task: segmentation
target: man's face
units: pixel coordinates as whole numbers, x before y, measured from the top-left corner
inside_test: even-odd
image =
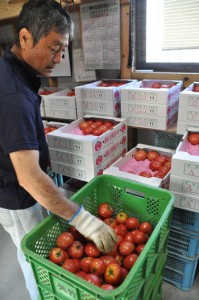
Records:
[[[52,30],[47,36],[40,39],[36,45],[33,45],[33,39],[31,33],[29,40],[25,44],[25,48],[22,52],[22,59],[30,66],[37,71],[38,75],[46,77],[50,76],[56,65],[60,63],[62,59],[62,56],[66,47],[68,47],[69,38],[69,34],[59,34]]]

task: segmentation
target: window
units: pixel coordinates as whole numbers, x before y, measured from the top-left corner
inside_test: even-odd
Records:
[[[180,0],[141,0],[135,1],[136,17],[136,68],[164,72],[199,72],[199,37],[198,39],[199,21],[198,13],[199,7],[199,0]]]

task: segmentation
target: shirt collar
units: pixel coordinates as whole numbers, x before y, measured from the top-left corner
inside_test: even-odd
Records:
[[[38,91],[41,85],[41,80],[37,75],[36,71],[28,65],[23,61],[17,58],[17,56],[9,49],[11,48],[7,48],[4,52],[3,58],[11,65],[15,72],[17,72],[31,89],[38,93]]]

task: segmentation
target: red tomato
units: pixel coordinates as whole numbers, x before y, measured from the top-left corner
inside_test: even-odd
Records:
[[[125,212],[119,212],[116,216],[116,220],[118,224],[125,224],[126,220],[127,220],[128,216]]]
[[[116,260],[115,257],[108,255],[103,255],[99,258],[101,258],[101,261],[102,259],[105,265],[106,266],[111,263],[114,262],[115,264]]]
[[[133,253],[135,249],[135,245],[132,243],[128,241],[126,241],[124,240],[119,246],[119,253],[122,255],[126,256],[132,253],[132,251]]]
[[[145,244],[147,242],[148,238],[146,234],[139,230],[135,230],[137,231],[133,234],[133,242],[136,244]]]
[[[117,234],[118,235],[122,236],[124,238],[127,233],[127,229],[125,225],[124,224],[120,224],[118,225],[114,228],[114,229]]]
[[[86,119],[86,122],[89,124],[93,124],[94,122],[94,120],[90,119]]]
[[[169,162],[165,162],[163,166],[166,166],[170,171],[171,167],[171,161],[167,161]]]
[[[103,274],[104,274],[106,267],[105,263],[104,262],[101,258],[95,258],[91,261],[90,268],[90,272],[95,274],[99,276]]]
[[[110,129],[115,125],[110,121],[104,121],[104,124],[102,125],[104,125],[109,129]]]
[[[169,158],[167,156],[163,155],[160,155],[156,157],[155,160],[156,161],[161,162],[163,164],[168,161]]]
[[[190,133],[188,136],[188,141],[193,145],[198,145],[199,143],[199,133]]]
[[[97,128],[103,133],[104,133],[109,130],[107,127],[108,126],[102,125],[101,125]]]
[[[98,249],[96,245],[92,242],[88,242],[85,246],[85,253],[87,256],[96,257],[100,256],[101,253]]]
[[[121,267],[123,265],[124,257],[124,256],[119,253],[116,253],[115,257],[116,263],[118,263]]]
[[[160,178],[163,179],[165,177],[166,173],[158,170],[153,176],[154,177]]]
[[[76,266],[76,272],[79,272],[80,270],[80,259],[78,259],[74,258],[73,260]]]
[[[72,273],[75,273],[76,271],[76,265],[73,259],[69,258],[65,259],[61,267],[68,271]]]
[[[96,120],[95,123],[98,127],[102,125],[103,125],[104,122],[101,120]]]
[[[145,245],[146,244],[139,244],[136,248],[135,250],[138,254],[139,255],[142,251]]]
[[[81,130],[82,130],[87,127],[89,127],[89,125],[86,121],[82,121],[81,123],[80,121],[79,128]]]
[[[132,243],[133,243],[133,239],[132,232],[128,232],[124,238],[124,241],[128,241]]]
[[[149,151],[147,154],[147,159],[150,161],[154,160],[158,155],[159,155],[157,151]]]
[[[78,271],[80,272],[76,272],[75,275],[77,275],[79,277],[84,278],[84,277],[87,273],[83,271]]]
[[[85,280],[94,285],[99,286],[101,285],[101,281],[98,275],[90,273],[88,275],[87,273],[84,277]]]
[[[134,253],[133,253],[129,255],[124,258],[124,263],[123,261],[124,267],[128,270],[130,270],[135,263],[138,257],[138,255]]]
[[[120,283],[122,283],[124,281],[128,274],[128,270],[126,268],[122,267],[121,266],[122,272],[122,278]]]
[[[146,234],[150,235],[152,233],[153,229],[152,225],[148,222],[144,222],[140,224],[139,230]]]
[[[99,287],[105,290],[114,290],[114,286],[109,284],[103,284]]]
[[[69,247],[74,241],[74,236],[69,232],[63,232],[57,236],[56,243],[57,247],[62,248],[60,249],[65,249]]]
[[[145,160],[147,156],[147,152],[144,150],[140,149],[136,151],[133,156],[136,161],[144,161]]]
[[[105,203],[100,204],[98,208],[98,215],[103,219],[104,219],[112,217],[114,211],[112,206],[108,203],[104,202]]]
[[[75,92],[73,91],[69,92],[68,92],[67,96],[72,97],[70,96],[75,96]]]
[[[139,177],[140,176],[148,178],[151,178],[152,176],[152,174],[148,171],[142,171],[139,173]]]
[[[104,276],[106,283],[110,284],[114,286],[119,284],[121,282],[122,276],[122,270],[120,266],[116,263],[109,263],[111,264],[107,265],[104,275]]]
[[[93,128],[95,129],[92,129],[92,135],[96,136],[100,136],[102,133],[103,132],[99,129],[97,128]]]
[[[112,218],[106,218],[105,220],[104,218],[104,223],[105,223],[112,228],[115,228],[117,225],[116,219]]]
[[[193,91],[195,92],[199,92],[199,85],[198,84],[194,84]]]
[[[158,169],[158,173],[159,172],[165,173],[165,176],[170,170],[170,169],[164,165],[162,166]]]
[[[94,122],[92,123],[90,123],[89,126],[90,126],[92,130],[97,128],[98,127],[96,123]]]
[[[153,171],[157,171],[162,165],[163,164],[159,161],[153,160],[155,161],[151,161],[149,165],[149,168]]]
[[[129,217],[126,221],[126,223],[125,224],[127,229],[129,230],[138,229],[140,225],[140,224],[139,220],[135,217]]]
[[[88,135],[92,133],[92,131],[91,127],[87,126],[89,127],[86,127],[82,129],[82,133],[85,135]]]
[[[120,244],[124,239],[122,236],[118,235],[117,236],[117,242],[116,243],[118,247]]]
[[[87,257],[83,257],[80,262],[80,266],[81,270],[85,271],[83,272],[89,273],[90,269],[90,265],[92,261],[94,258],[95,257],[85,256]]]
[[[49,127],[45,127],[44,130],[45,134],[49,133],[50,131],[51,133],[51,129]]]
[[[74,241],[72,245],[68,248],[68,253],[70,257],[75,258],[81,258],[83,256],[84,252],[84,248],[83,244],[79,241]]]
[[[54,247],[50,250],[49,255],[49,260],[55,263],[55,264],[59,264],[58,265],[64,262],[65,258],[65,254],[64,250],[60,249],[62,248],[56,247]]]

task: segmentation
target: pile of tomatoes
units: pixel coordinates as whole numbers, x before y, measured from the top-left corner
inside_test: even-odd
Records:
[[[103,289],[112,290],[119,286],[123,282],[138,258],[150,236],[153,230],[152,224],[147,221],[141,223],[137,217],[130,217],[124,212],[120,212],[114,215],[114,210],[112,206],[106,202],[104,202],[98,206],[98,217],[109,226],[115,230],[118,238],[113,250],[109,253],[105,254],[99,251],[93,242],[85,238],[72,226],[71,226],[67,232],[63,232],[57,236],[56,242],[56,246],[51,249],[49,253],[49,260],[50,260],[64,269]]]
[[[199,133],[189,133],[188,136],[188,141],[193,145],[199,145]]]
[[[103,87],[118,87],[120,86],[129,83],[126,81],[104,81],[100,82],[98,86]]]
[[[137,161],[143,161],[147,159],[148,159],[149,163],[149,169],[153,172],[147,171],[149,170],[143,171],[142,171],[138,174],[141,176],[149,178],[151,177],[164,178],[166,174],[170,171],[171,167],[171,157],[165,155],[161,155],[156,151],[150,150],[152,151],[147,151],[143,149],[139,149],[134,153],[133,158]]]
[[[99,136],[109,130],[113,128],[115,124],[111,121],[104,121],[99,119],[93,120],[95,119],[89,119],[82,121],[79,125],[79,129],[83,131],[81,132],[85,135],[89,135],[90,134],[95,136]]]

